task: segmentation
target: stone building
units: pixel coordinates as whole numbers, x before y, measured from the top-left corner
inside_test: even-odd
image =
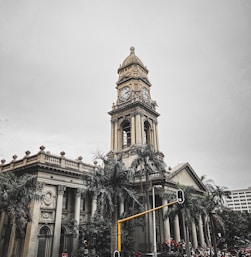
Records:
[[[27,173],[36,174],[38,183],[38,188],[45,197],[42,201],[32,203],[31,207],[33,220],[28,226],[24,238],[17,238],[13,237],[7,242],[5,236],[6,227],[5,216],[1,213],[0,220],[0,256],[17,257],[59,257],[65,248],[72,253],[78,246],[78,234],[70,223],[74,220],[79,224],[85,224],[96,211],[96,199],[81,196],[81,191],[87,188],[82,178],[84,174],[92,176],[97,166],[83,163],[81,156],[76,160],[67,159],[62,151],[59,156],[51,155],[42,145],[39,152],[33,156],[27,151],[25,157],[19,160],[14,156],[13,161],[6,164],[3,160],[0,166],[0,172],[14,171],[18,174]],[[160,151],[158,131],[158,118],[159,114],[156,110],[156,103],[151,97],[151,84],[148,78],[148,70],[143,63],[135,54],[135,49],[131,47],[129,56],[123,62],[118,69],[118,80],[116,84],[117,98],[109,114],[111,118],[111,144],[108,156],[121,156],[126,168],[130,168],[132,162],[136,157],[136,148],[148,144],[152,145],[154,151],[159,152],[159,157],[162,161],[165,155]],[[149,195],[153,195],[157,206],[168,202],[162,196],[167,191],[177,191],[177,183],[194,187],[198,194],[202,194],[207,190],[189,163],[183,163],[167,170],[164,175],[157,172],[150,176],[151,185],[155,192],[151,191]],[[156,212],[156,237],[159,244],[172,237],[178,242],[185,238],[182,228],[182,218],[178,215],[173,224],[167,219],[163,221],[163,210]],[[201,219],[199,224],[192,226],[191,235],[193,247],[204,246],[210,242],[210,235],[205,235],[205,225]],[[147,243],[143,230],[138,230],[135,234],[137,245],[137,250],[145,251]],[[126,206],[126,202],[120,202],[120,213],[123,213]],[[150,231],[153,224],[148,224]]]
[[[23,159],[19,160],[14,156],[13,161],[8,164],[1,163],[0,172],[14,171],[18,174],[29,173],[37,176],[37,181],[38,189],[44,196],[42,201],[37,201],[33,202],[31,208],[33,220],[27,227],[25,238],[16,238],[11,235],[9,242],[6,242],[5,233],[6,229],[3,214],[1,214],[0,221],[0,256],[15,256],[44,257],[59,256],[66,248],[70,252],[77,248],[78,238],[74,232],[71,223],[74,219],[78,223],[84,223],[90,219],[90,216],[94,214],[96,205],[92,201],[92,199],[86,199],[81,196],[81,192],[85,187],[83,180],[83,175],[93,173],[95,166],[83,163],[81,156],[76,160],[70,160],[65,157],[65,153],[61,152],[60,156],[56,156],[44,151],[45,147],[41,146],[39,152],[35,155],[31,155],[28,151]],[[4,247],[8,244],[8,248]]]

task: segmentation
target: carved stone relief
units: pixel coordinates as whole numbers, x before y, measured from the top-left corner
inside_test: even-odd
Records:
[[[41,211],[41,215],[40,218],[44,220],[49,220],[53,219],[53,212],[43,211]]]

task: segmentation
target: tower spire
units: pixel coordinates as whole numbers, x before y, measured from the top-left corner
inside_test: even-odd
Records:
[[[131,46],[130,49],[130,54],[134,54],[135,52],[135,47]]]

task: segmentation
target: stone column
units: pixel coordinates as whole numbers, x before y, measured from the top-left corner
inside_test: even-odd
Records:
[[[156,122],[155,125],[155,130],[156,144],[156,150],[160,151],[159,150],[159,142],[158,127],[158,122]]]
[[[141,144],[145,143],[144,140],[144,117],[141,113],[140,117],[140,121],[141,133]]]
[[[61,219],[62,215],[63,199],[63,195],[65,190],[65,186],[59,185],[58,184],[58,189],[57,202],[55,218],[54,231],[53,239],[52,256],[53,256],[57,257],[59,254],[60,243],[61,229]]]
[[[141,140],[142,136],[141,138],[141,124],[140,117],[140,113],[137,113],[136,116],[136,144],[139,145],[140,145],[142,141]]]
[[[97,207],[97,196],[95,193],[92,197],[92,206],[91,213],[91,217],[93,217],[96,211]]]
[[[196,227],[194,222],[192,222],[192,229],[191,227],[192,231],[192,237],[193,247],[196,249],[198,246],[197,234]]]
[[[135,134],[135,116],[132,116],[131,119],[131,143],[133,146],[136,142],[135,137],[136,132]]]
[[[167,242],[170,242],[171,235],[170,232],[170,227],[169,218],[166,218],[164,221],[164,240],[167,240]],[[168,210],[168,206],[167,206],[163,208],[163,217],[164,215],[167,211]],[[167,204],[167,200],[165,199],[163,199],[162,202],[163,205]]]
[[[176,215],[174,221],[174,228],[175,240],[176,242],[180,242],[181,241],[180,234],[180,230],[179,219],[178,215]]]
[[[209,217],[205,217],[204,222],[204,223],[206,227],[206,231],[207,241],[207,245],[211,247],[212,246],[212,242],[210,233],[209,224]]]
[[[76,222],[76,223],[79,227],[80,215],[80,210],[81,194],[80,189],[76,189],[75,194],[75,203],[74,218]],[[79,232],[77,229],[76,234],[75,236],[74,234],[73,243],[73,250],[77,250],[78,246]]]
[[[3,212],[1,213],[0,214],[0,239],[1,237],[0,242],[0,252],[2,252],[3,242],[3,235],[4,237],[3,232],[3,226],[5,218],[5,213]]]
[[[153,144],[153,146],[155,150],[155,146],[154,143],[155,145],[154,134],[154,129],[153,128],[149,128],[149,142],[152,146]]]
[[[115,125],[114,121],[111,121],[111,135],[110,148],[112,151],[115,147],[114,146],[114,137]]]
[[[118,151],[118,124],[119,123],[115,122],[114,127],[114,148],[112,148],[116,151]]]
[[[157,138],[156,129],[156,124],[157,123],[153,122],[153,133],[152,131],[153,137],[153,142],[152,143],[154,147],[154,149],[158,150],[157,144],[157,140],[156,136]]]
[[[121,216],[124,212],[124,199],[121,199],[120,204],[120,214]]]
[[[203,227],[202,218],[200,215],[199,219],[198,230],[199,234],[199,238],[200,246],[205,247],[206,247],[205,241]]]

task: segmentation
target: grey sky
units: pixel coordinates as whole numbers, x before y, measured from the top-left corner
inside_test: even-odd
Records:
[[[188,161],[199,176],[206,175],[208,179],[214,180],[217,185],[226,186],[231,189],[251,186],[251,15],[251,2],[247,0],[207,0],[203,1],[135,0],[120,1],[86,0],[70,1],[60,0],[16,1],[0,0],[0,159],[11,161],[12,155],[17,154],[21,159],[27,149],[36,154],[42,144],[52,153],[57,155],[64,149],[68,158],[76,158],[81,155],[85,162],[92,162],[92,157],[98,150],[106,154],[110,149],[110,118],[107,112],[111,110],[112,103],[116,101],[117,68],[129,54],[129,48],[134,45],[136,54],[149,69],[149,79],[152,83],[151,96],[158,103],[160,148],[165,155],[165,161],[169,167]]]

